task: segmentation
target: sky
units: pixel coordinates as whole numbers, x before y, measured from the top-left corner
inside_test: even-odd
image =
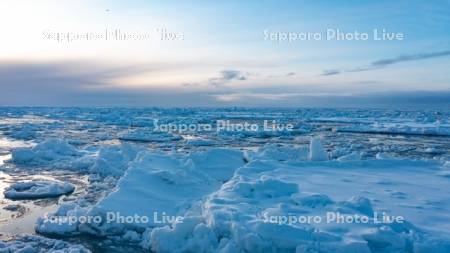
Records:
[[[352,1],[270,1],[208,0],[172,1],[131,1],[1,0],[0,5],[0,105],[21,106],[150,106],[177,107],[219,106],[294,107],[301,106],[322,107],[427,107],[450,108],[450,1]]]

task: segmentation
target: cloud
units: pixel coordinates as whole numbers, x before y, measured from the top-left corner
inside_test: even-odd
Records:
[[[298,96],[298,94],[293,94],[289,93],[281,94],[259,93],[233,93],[229,94],[220,94],[212,95],[217,101],[224,102],[232,102],[246,100],[250,99],[251,100],[280,100],[285,99],[291,97]]]
[[[435,105],[441,108],[449,107],[450,95],[449,91],[408,93],[384,94],[379,95],[372,93],[366,95],[358,94],[342,89],[342,84],[333,88],[326,84],[317,83],[305,85],[279,85],[248,87],[226,87],[222,89],[201,89],[197,87],[206,83],[186,83],[186,88],[174,88],[159,86],[130,88],[126,85],[114,86],[123,78],[159,70],[161,65],[141,65],[115,66],[83,61],[64,61],[60,62],[0,62],[0,105],[55,106],[160,106],[164,107],[229,106],[268,106],[283,107],[306,106],[377,106],[381,105],[410,106],[420,105],[424,107]],[[221,73],[221,78],[225,80],[239,80],[250,75],[238,71]],[[374,81],[368,80],[364,83],[374,83]]]
[[[240,71],[234,70],[224,70],[220,72],[220,77],[216,77],[208,79],[208,84],[214,86],[220,86],[232,81],[236,80],[239,81],[247,80],[249,75],[248,73],[244,73]]]
[[[322,74],[320,75],[325,76],[336,75],[340,73],[340,71],[335,69],[330,69],[332,70],[324,70]]]
[[[425,108],[442,109],[450,106],[450,90],[442,90],[438,91],[395,91],[374,93],[358,94],[308,93],[281,93],[277,94],[265,93],[232,93],[228,94],[212,95],[220,105],[227,106],[270,107],[335,107],[354,108],[358,107],[373,108]]]
[[[197,82],[187,82],[185,83],[180,84],[184,87],[189,87],[198,86],[201,84]]]
[[[265,92],[241,92],[221,94],[213,94],[212,97],[221,102],[246,102],[266,100],[267,101],[277,101],[308,97],[336,97],[351,96],[351,93],[336,93],[314,92],[306,92],[296,91],[288,89],[285,89],[283,93]]]
[[[439,57],[446,56],[450,55],[450,50],[445,51],[428,53],[424,53],[409,55],[404,55],[396,57],[397,58],[384,59],[372,62],[370,66],[379,67],[385,67],[385,66],[401,62],[410,61],[420,60]]]
[[[59,89],[63,88],[76,89],[81,89],[86,87],[111,84],[115,78],[129,76],[150,70],[143,66],[108,66],[81,61],[66,61],[64,62],[0,62],[0,86],[3,88],[8,87],[9,89],[38,87],[43,88]]]
[[[86,61],[69,61],[47,62],[0,62],[0,101],[2,105],[10,104],[15,105],[29,105],[64,104],[82,97],[82,96],[102,92],[114,92],[111,87],[118,79],[138,74],[144,72],[151,71],[150,67],[142,65],[136,66],[115,66],[102,64]]]
[[[271,75],[267,75],[266,78],[279,78],[290,77],[298,74],[294,72],[289,72],[287,73],[279,74]]]
[[[321,76],[326,76],[335,75],[347,72],[358,72],[374,70],[398,63],[412,61],[423,60],[433,58],[448,56],[450,55],[450,49],[445,51],[433,52],[426,53],[422,53],[407,55],[403,55],[393,58],[388,58],[374,61],[369,64],[370,65],[357,67],[351,69],[345,70],[331,69],[333,70],[324,70]]]

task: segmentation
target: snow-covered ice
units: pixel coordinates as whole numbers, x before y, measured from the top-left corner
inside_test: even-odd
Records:
[[[0,187],[7,197],[4,212],[17,212],[36,207],[21,199],[33,198],[37,205],[55,205],[44,216],[32,217],[25,211],[17,220],[28,218],[38,234],[78,242],[92,248],[92,241],[98,241],[93,248],[100,252],[127,247],[148,252],[351,252],[360,253],[415,252],[450,252],[450,170],[449,113],[445,111],[417,111],[342,109],[168,109],[146,108],[0,108],[0,169],[9,176],[0,180]],[[57,240],[29,235],[0,242],[0,251],[28,250],[35,247],[38,252],[48,252],[59,247],[64,252],[87,252],[87,249]],[[291,123],[296,127],[292,132],[215,131],[217,119],[230,120],[234,122],[272,120]],[[160,123],[212,123],[213,131],[167,133],[153,129],[153,119],[158,119]],[[30,180],[20,178],[45,172],[56,179],[38,178]],[[87,182],[76,183],[83,176]],[[99,221],[85,220],[99,216]],[[133,217],[127,221],[119,217]]]
[[[37,165],[49,163],[55,161],[68,160],[81,155],[79,151],[74,147],[63,140],[59,139],[49,139],[31,148],[21,148],[13,150],[12,155],[12,161],[19,164],[28,164]]]
[[[149,152],[141,152],[135,160],[129,166],[123,177],[119,180],[116,190],[102,200],[94,207],[88,211],[80,209],[74,212],[71,210],[67,211],[67,206],[62,207],[54,216],[67,216],[67,213],[79,215],[100,216],[107,218],[107,213],[116,213],[122,216],[147,216],[151,217],[150,221],[123,225],[118,219],[108,223],[94,224],[80,224],[82,230],[95,231],[105,234],[116,234],[134,226],[143,228],[168,225],[154,220],[154,215],[178,216],[183,215],[199,201],[208,194],[220,188],[223,182],[232,177],[235,170],[244,164],[243,154],[239,151],[222,149],[213,149],[208,151],[187,156],[167,155]],[[66,233],[67,231],[53,224],[51,219],[43,219],[38,222],[39,231],[50,233]],[[71,206],[74,210],[79,207]],[[72,231],[72,225],[68,230]]]
[[[330,162],[293,162],[285,165],[277,162],[255,160],[237,170],[233,178],[223,185],[221,189],[209,195],[203,206],[202,214],[197,218],[189,219],[189,224],[177,224],[173,228],[167,227],[154,229],[151,234],[151,246],[155,251],[162,252],[202,250],[208,251],[212,249],[224,252],[268,252],[274,251],[321,252],[408,252],[413,249],[420,253],[425,249],[435,252],[447,252],[450,248],[448,223],[442,222],[450,219],[449,213],[450,205],[446,199],[449,193],[446,189],[435,189],[433,185],[447,184],[447,180],[434,174],[439,170],[438,164],[409,161],[388,161],[382,160],[347,162],[338,164]],[[337,215],[337,213],[350,217],[363,216],[368,217],[368,223],[340,222],[330,217],[327,223],[327,215]],[[382,216],[400,216],[405,222],[379,223]],[[320,217],[321,221],[315,222],[300,222],[300,219]],[[399,169],[405,176],[401,178],[394,176]],[[397,192],[402,192],[404,197],[399,198]],[[388,187],[381,181],[389,182]],[[423,180],[417,183],[417,177]]]
[[[11,252],[18,253],[90,253],[91,251],[81,245],[73,244],[68,243],[61,240],[49,239],[44,237],[31,235],[21,235],[17,238],[6,241],[0,241],[0,252],[4,252],[7,253]]]
[[[450,204],[446,199],[450,191],[432,186],[447,184],[448,179],[439,175],[442,166],[436,162],[404,160],[358,160],[351,154],[352,159],[341,159],[338,163],[331,161],[313,161],[291,160],[284,162],[270,158],[262,159],[256,158],[245,165],[242,156],[239,152],[223,150],[213,150],[208,153],[197,153],[189,156],[165,155],[144,152],[139,154],[118,184],[117,189],[90,210],[83,210],[76,206],[63,214],[74,215],[106,216],[108,211],[125,216],[150,216],[149,222],[140,222],[121,224],[115,220],[110,223],[75,224],[75,227],[52,226],[46,221],[39,221],[37,225],[47,233],[87,232],[107,235],[126,234],[133,240],[142,240],[142,245],[157,252],[189,252],[193,251],[252,252],[286,251],[349,252],[406,252],[410,249],[449,249],[450,229],[442,220],[450,220]],[[154,218],[154,213],[161,215],[183,217],[182,222],[159,223]],[[328,216],[332,215],[350,217],[366,217],[366,222],[344,222]],[[223,164],[208,168],[214,158],[228,157]],[[382,221],[386,218],[401,217],[401,222]],[[317,219],[322,221],[314,222],[300,222],[300,219]],[[234,171],[217,176],[216,171]],[[403,177],[395,177],[399,170]]]
[[[320,139],[316,137],[315,137],[313,138],[312,138],[310,143],[309,158],[312,161],[324,161],[328,160],[328,155],[323,146]]]
[[[48,198],[52,198],[71,193],[75,190],[75,186],[71,184],[66,182],[46,181],[27,181],[25,182],[18,182],[13,184],[4,190],[4,194],[6,198],[17,200],[18,199],[25,199]]]
[[[389,123],[377,123],[379,122],[371,124],[361,124],[343,127],[338,127],[336,131],[347,132],[356,132],[369,133],[392,134],[420,135],[450,136],[450,124],[442,124],[438,122],[432,123],[419,123],[411,122]]]

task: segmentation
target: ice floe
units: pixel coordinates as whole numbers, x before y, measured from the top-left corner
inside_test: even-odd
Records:
[[[102,147],[99,151],[97,156],[95,159],[93,164],[89,168],[90,173],[96,173],[105,176],[118,176],[122,175],[126,168],[129,162],[133,161],[136,156],[138,152],[137,148],[129,144],[125,144],[117,146],[110,146]]]
[[[281,161],[296,160],[307,160],[308,158],[309,151],[308,147],[304,146],[281,145],[275,144],[266,144],[258,149],[256,152],[248,151],[247,153],[250,159],[272,159]]]
[[[119,181],[115,191],[111,193],[90,210],[80,209],[76,211],[70,210],[65,206],[57,212],[44,219],[38,221],[38,230],[45,233],[63,233],[72,232],[73,226],[81,225],[80,229],[84,231],[96,231],[102,234],[115,234],[129,227],[139,227],[143,228],[155,226],[163,226],[168,223],[158,223],[154,215],[176,216],[183,215],[199,201],[208,194],[220,188],[224,181],[232,177],[235,170],[245,164],[242,152],[228,149],[214,149],[187,156],[162,154],[149,152],[140,152],[134,161],[130,163],[124,175]],[[103,217],[104,221],[107,217],[108,213],[119,216],[148,216],[152,218],[145,222],[123,225],[118,219],[108,223],[93,224],[72,224],[68,225],[69,221],[63,221],[65,228],[60,227],[52,222],[51,216],[84,215]]]
[[[80,245],[67,243],[61,240],[51,239],[45,238],[40,236],[30,235],[22,235],[12,240],[4,241],[0,241],[0,252],[10,253],[75,253],[90,253],[91,251],[84,247]]]
[[[152,129],[143,128],[138,130],[130,131],[123,133],[119,136],[119,139],[124,140],[143,142],[159,142],[174,141],[183,139],[179,136],[168,132],[157,132]]]
[[[317,137],[313,137],[312,139],[311,137],[309,152],[309,160],[314,161],[323,161],[328,160],[328,155],[322,144],[321,140]]]
[[[75,186],[71,184],[66,182],[48,181],[26,181],[24,182],[18,182],[13,184],[5,189],[4,193],[5,197],[13,200],[22,199],[50,198],[57,197],[63,195],[72,193],[75,189]]]
[[[449,235],[445,224],[438,222],[449,218],[448,212],[449,203],[441,205],[442,211],[436,212],[434,207],[419,210],[394,202],[384,195],[381,186],[370,185],[372,191],[368,192],[362,191],[371,184],[366,180],[376,176],[392,179],[393,187],[402,188],[408,196],[419,199],[430,197],[444,199],[446,193],[435,191],[431,188],[423,188],[421,192],[416,191],[416,186],[407,184],[417,175],[417,169],[429,181],[444,181],[428,173],[437,164],[428,164],[429,169],[421,169],[424,164],[410,161],[392,161],[388,163],[384,161],[349,162],[339,165],[327,162],[302,162],[296,165],[283,165],[277,163],[254,161],[238,170],[233,178],[218,190],[210,195],[203,205],[202,215],[188,219],[186,223],[154,229],[149,236],[149,247],[158,252],[188,252],[194,250],[209,252],[213,251],[226,252],[270,252],[275,251],[318,252],[404,252],[410,251],[421,252],[426,249],[436,252],[449,250]],[[393,179],[390,175],[392,167],[407,173],[415,174],[410,177]],[[367,217],[367,222],[338,221],[339,214],[354,220],[358,217]],[[391,214],[402,214],[400,222],[389,220],[384,212]],[[351,176],[355,181],[352,188],[346,188],[347,181],[338,179]],[[299,222],[303,217],[312,217],[310,222]],[[314,223],[315,217],[322,217],[320,222]],[[370,198],[361,196],[366,193]],[[365,179],[359,180],[362,175]]]
[[[363,124],[359,124],[337,128],[337,131],[342,132],[354,132],[367,133],[390,134],[420,135],[450,136],[450,124],[430,123],[401,122],[403,123],[383,123]]]
[[[81,156],[81,152],[73,146],[69,144],[65,141],[60,139],[51,139],[44,141],[31,148],[19,148],[12,151],[12,161],[16,163],[23,164],[36,165],[47,164],[56,161],[69,160]]]

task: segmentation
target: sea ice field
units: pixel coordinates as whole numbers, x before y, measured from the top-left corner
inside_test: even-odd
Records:
[[[0,107],[0,252],[212,252],[379,253],[417,253],[450,252],[450,110],[330,109],[278,109],[214,108],[208,109],[112,108]]]

